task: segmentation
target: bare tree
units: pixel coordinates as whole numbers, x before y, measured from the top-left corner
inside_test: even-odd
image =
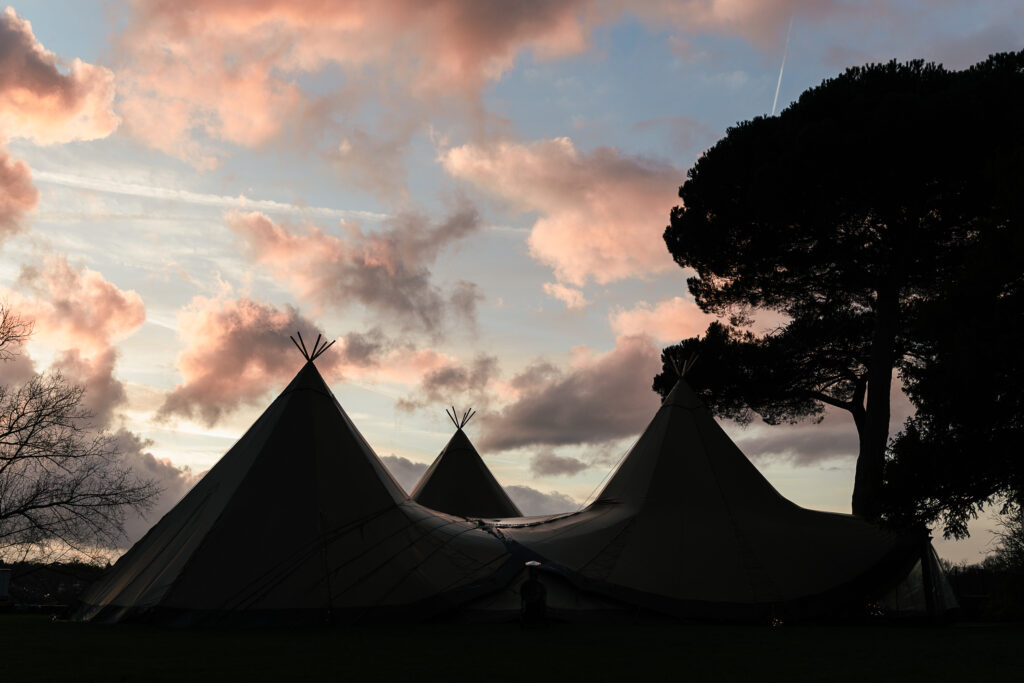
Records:
[[[6,301],[0,301],[0,361],[8,361],[16,355],[16,348],[26,341],[32,332],[32,322],[24,320],[12,311]]]
[[[90,415],[81,405],[85,389],[68,383],[58,371],[40,374],[18,387],[0,386],[0,559],[36,557],[72,550],[95,558],[105,549],[115,548],[123,539],[126,510],[145,511],[159,492],[154,482],[138,479],[121,459],[112,438],[92,428]],[[0,332],[0,352],[5,360],[11,358],[32,327],[24,322],[3,305]]]

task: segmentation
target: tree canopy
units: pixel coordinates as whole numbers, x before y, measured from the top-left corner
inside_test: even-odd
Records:
[[[948,282],[948,294],[932,300],[922,300],[909,307],[908,318],[915,335],[909,342],[901,372],[907,392],[918,410],[892,442],[885,475],[885,513],[894,520],[941,522],[947,535],[965,536],[967,522],[987,500],[999,501],[1011,518],[1021,521],[1024,507],[1024,459],[1021,445],[1024,438],[1024,363],[1020,354],[1024,344],[1024,271],[1015,255],[1024,254],[1024,234],[1018,229],[964,253],[962,273]]]
[[[1024,53],[996,55],[964,72],[918,61],[856,67],[811,89],[777,117],[760,117],[733,127],[689,169],[664,239],[678,265],[696,271],[687,284],[700,308],[728,318],[728,324],[711,325],[706,335],[665,351],[668,356],[701,349],[706,375],[716,375],[714,383],[699,387],[718,414],[742,418],[748,410],[773,423],[821,416],[825,404],[850,411],[860,440],[853,500],[854,513],[877,519],[885,504],[882,492],[889,428],[892,373],[898,368],[920,415],[935,393],[923,379],[944,373],[945,362],[929,339],[927,315],[958,316],[958,306],[973,310],[993,295],[969,274],[965,255],[1011,239],[1021,230],[1024,145]],[[747,326],[757,311],[771,311],[781,322],[773,329],[755,336]],[[1021,253],[1005,254],[1014,264],[1000,271],[1021,273]],[[663,389],[667,380],[656,378],[655,389]],[[972,352],[985,353],[984,339]]]

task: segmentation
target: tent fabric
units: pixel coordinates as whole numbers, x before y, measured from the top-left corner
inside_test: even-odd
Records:
[[[454,515],[479,518],[495,518],[518,517],[522,514],[492,474],[462,428],[458,429],[422,477],[410,495],[413,500],[429,508]]]
[[[196,486],[117,562],[110,572],[87,592],[77,619],[110,622],[136,618],[165,623],[255,623],[351,621],[401,613],[415,619],[433,615],[494,587],[511,556],[503,542],[471,521],[429,510],[408,499],[336,400],[310,361],[256,422]]]
[[[778,493],[729,438],[682,379],[665,399],[657,414],[594,502],[580,512],[531,523],[526,520],[498,520],[490,526],[543,563],[546,569],[569,577],[579,586],[632,604],[685,617],[718,618],[758,618],[775,614],[810,616],[887,591],[906,575],[920,554],[921,540],[916,534],[894,534],[853,516],[802,509]]]

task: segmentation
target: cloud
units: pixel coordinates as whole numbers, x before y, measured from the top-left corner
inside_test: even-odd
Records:
[[[424,374],[414,394],[400,399],[395,406],[401,410],[410,411],[431,406],[445,406],[460,402],[480,407],[488,405],[491,400],[491,384],[498,374],[498,365],[497,358],[480,354],[466,365],[457,364],[454,360],[437,367]]]
[[[11,352],[12,356],[4,360],[0,360],[0,369],[2,369],[2,383],[6,385],[17,385],[28,381],[37,374],[36,364],[27,351],[26,346],[23,344],[16,348],[4,350]]]
[[[311,137],[310,128],[341,130],[331,146],[343,176],[372,191],[402,191],[400,162],[413,131],[440,114],[480,119],[484,109],[479,94],[525,59],[542,62],[588,53],[596,30],[626,15],[638,18],[657,33],[740,35],[765,49],[778,47],[791,16],[812,22],[836,15],[855,15],[867,20],[877,7],[862,8],[843,0],[559,0],[522,2],[443,0],[378,0],[372,3],[332,3],[319,0],[264,0],[242,4],[234,0],[135,1],[120,38],[119,106],[128,130],[158,149],[206,169],[215,167],[226,145],[259,146],[284,136]],[[368,132],[353,122],[373,104],[391,113],[376,131]],[[304,85],[310,74],[337,74],[341,90],[327,95]]]
[[[77,140],[92,140],[106,137],[116,129],[120,121],[112,107],[115,91],[113,73],[108,69],[83,62],[76,58],[66,64],[54,54],[43,47],[35,37],[30,23],[20,17],[9,6],[0,16],[0,132],[7,137],[23,137],[42,144],[61,143]]]
[[[660,402],[650,388],[652,378],[661,369],[660,350],[648,337],[619,337],[612,351],[598,355],[586,349],[578,349],[570,371],[564,372],[543,368],[543,372],[529,370],[532,385],[517,377],[510,383],[520,389],[518,398],[498,413],[483,418],[484,429],[479,446],[486,451],[503,450],[533,445],[596,444],[638,434],[652,417]]]
[[[567,495],[556,491],[546,493],[530,487],[521,485],[504,486],[505,491],[525,516],[532,516],[556,514],[575,511],[579,508],[580,503]]]
[[[720,135],[716,130],[698,120],[685,116],[666,116],[639,121],[633,124],[633,129],[641,133],[652,131],[667,137],[672,150],[676,155],[685,154],[694,155],[704,149]]]
[[[112,347],[92,358],[83,357],[77,349],[63,351],[54,362],[52,368],[61,372],[68,382],[86,389],[80,406],[92,415],[92,425],[98,429],[106,429],[114,423],[115,410],[125,402],[126,394],[123,383],[114,377],[114,371],[117,355]]]
[[[21,231],[23,215],[34,208],[38,204],[39,192],[32,182],[31,171],[25,162],[13,159],[0,147],[0,243]]]
[[[114,341],[133,333],[145,320],[145,306],[140,296],[133,290],[122,290],[98,272],[84,267],[73,268],[64,256],[52,255],[45,258],[42,265],[24,266],[15,286],[21,292],[27,292],[27,296],[19,296],[16,302],[18,309],[25,318],[35,320],[35,335],[56,347],[62,349],[76,349],[84,355],[91,356],[105,353]]]
[[[347,134],[329,157],[333,162],[343,182],[369,191],[381,197],[399,196],[403,198],[407,195],[406,182],[407,173],[403,162],[414,129],[406,124],[401,130],[379,134],[373,134],[357,128]]]
[[[210,427],[225,413],[243,404],[256,405],[271,387],[286,383],[301,366],[302,360],[288,338],[300,330],[317,335],[317,326],[291,306],[277,307],[245,297],[235,299],[195,297],[178,316],[179,331],[188,342],[187,348],[178,355],[177,368],[184,381],[168,394],[158,412],[160,418],[176,415],[192,418],[195,414]],[[330,368],[339,362],[339,354],[333,348],[318,361],[320,368]],[[362,363],[366,356],[361,352]]]
[[[153,481],[161,491],[153,502],[153,507],[143,516],[130,511],[125,521],[125,528],[128,544],[133,544],[143,536],[151,527],[157,521],[175,505],[202,476],[194,474],[189,467],[179,468],[166,459],[156,458],[147,450],[153,442],[125,429],[120,429],[111,435],[121,461],[132,469],[137,478]]]
[[[320,331],[318,325],[289,304],[281,307],[245,296],[234,298],[225,295],[217,297],[196,297],[178,315],[178,329],[188,345],[178,356],[177,367],[183,381],[167,395],[157,415],[163,420],[174,416],[198,419],[210,427],[225,414],[243,405],[261,405],[268,390],[283,387],[301,367],[302,360],[288,337],[302,330],[308,345]],[[450,356],[428,349],[418,349],[389,339],[377,328],[364,332],[350,332],[340,338],[332,348],[316,361],[322,373],[378,381],[393,381],[413,385],[425,375],[452,362]]]
[[[391,474],[403,488],[407,492],[411,491],[417,484],[429,465],[421,463],[416,463],[402,456],[398,456],[393,455],[382,456],[381,459]]]
[[[327,218],[360,219],[377,222],[386,218],[386,214],[367,211],[340,209],[281,202],[273,200],[248,198],[243,195],[221,195],[197,192],[176,187],[127,182],[122,178],[97,170],[88,175],[49,171],[36,171],[34,177],[39,182],[86,190],[186,204],[248,210],[268,211],[277,214],[282,213],[319,216]]]
[[[645,301],[638,302],[634,308],[628,310],[620,308],[613,310],[609,317],[612,329],[619,335],[647,335],[663,343],[677,343],[682,339],[703,334],[708,324],[715,317],[706,314],[693,302],[681,297],[673,297],[659,302],[653,308]]]
[[[752,460],[786,462],[799,466],[815,465],[825,461],[844,458],[856,458],[858,451],[858,437],[852,420],[846,412],[830,410],[822,423],[803,423],[795,425],[768,426],[764,425],[733,431],[733,437],[741,451]]]
[[[636,3],[630,3],[626,6],[649,25],[661,29],[667,26],[678,32],[686,34],[708,33],[743,37],[763,49],[774,47],[783,40],[789,20],[794,17],[811,22],[815,22],[834,17],[859,17],[863,19],[877,18],[880,8],[874,3],[850,3],[843,0],[762,0],[758,2],[743,0],[648,0]]]
[[[25,138],[41,144],[61,143],[76,140],[90,140],[106,137],[118,126],[119,119],[112,109],[114,95],[113,74],[109,70],[74,59],[68,65],[42,46],[35,37],[30,23],[17,15],[13,8],[7,7],[0,15],[0,144],[11,138]],[[38,204],[39,193],[33,184],[29,167],[23,162],[15,160],[0,146],[0,242],[20,231],[22,216]]]
[[[605,146],[587,154],[579,152],[567,136],[530,143],[502,142],[488,145],[468,144],[447,149],[441,156],[442,165],[451,176],[467,181],[525,211],[536,211],[539,215],[528,240],[531,255],[554,268],[558,280],[578,287],[592,279],[601,284],[632,277],[642,277],[675,268],[661,238],[684,172],[669,163],[627,154]]]
[[[587,469],[590,465],[576,458],[565,456],[559,456],[549,450],[533,456],[530,461],[530,469],[537,476],[559,476],[563,475],[570,476],[577,474]]]
[[[545,293],[554,298],[561,301],[570,309],[578,309],[586,307],[589,303],[585,298],[581,290],[563,285],[558,283],[544,283],[543,288]]]
[[[448,295],[434,284],[430,268],[442,250],[480,229],[479,217],[474,207],[463,205],[443,221],[433,223],[411,213],[401,214],[386,220],[384,229],[365,233],[357,224],[341,221],[344,237],[336,237],[311,224],[302,229],[274,222],[263,213],[228,213],[228,226],[241,238],[252,259],[285,283],[295,294],[320,306],[330,305],[342,311],[355,301],[406,329],[438,334],[449,318],[474,324],[480,292],[472,283],[458,282]]]
[[[826,406],[823,420],[819,423],[808,422],[770,426],[759,422],[745,427],[738,426],[732,423],[725,423],[738,447],[750,458],[756,460],[786,462],[796,466],[812,466],[831,460],[857,457],[859,442],[855,426],[849,412]],[[907,418],[914,414],[915,409],[903,392],[901,382],[894,378],[890,393],[890,410],[889,433],[891,438],[902,428]]]
[[[119,71],[121,107],[128,129],[155,147],[206,169],[216,165],[218,152],[209,141],[256,147],[297,127],[334,118],[315,111],[325,100],[302,90],[299,78],[329,69],[339,70],[350,93],[340,104],[350,110],[369,97],[378,97],[392,111],[408,111],[443,100],[463,100],[471,110],[482,87],[508,71],[525,50],[542,60],[585,52],[592,27],[606,19],[589,0],[527,3],[391,0],[368,3],[326,3],[319,0],[268,0],[258,3],[239,3],[232,0],[187,0],[172,3],[149,0],[135,3],[121,40],[123,66]],[[337,149],[360,169],[372,170],[370,152],[384,146],[388,155],[404,145],[402,129],[409,126],[409,116],[396,116],[398,134],[386,130],[381,142],[359,138],[359,128],[348,131],[348,149]],[[366,178],[369,185],[390,184],[393,174]]]

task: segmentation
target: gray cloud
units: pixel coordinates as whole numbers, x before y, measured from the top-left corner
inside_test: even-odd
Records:
[[[466,366],[451,364],[436,369],[425,374],[414,394],[401,399],[395,404],[400,410],[411,411],[429,406],[444,405],[461,402],[480,407],[486,406],[490,400],[488,384],[498,373],[497,359],[492,356],[479,355]]]
[[[660,401],[650,388],[651,379],[660,367],[660,350],[648,339],[641,337],[621,337],[613,350],[565,373],[554,370],[544,364],[534,365],[512,382],[521,389],[520,398],[497,414],[488,414],[482,421],[485,428],[479,446],[489,451],[510,449],[533,445],[598,444],[638,434],[657,410]]]
[[[543,492],[527,486],[517,485],[504,486],[505,491],[520,510],[527,516],[545,515],[576,511],[579,507],[580,503],[567,495],[557,491]]]
[[[379,328],[374,328],[364,333],[350,332],[344,335],[342,346],[345,358],[349,363],[362,367],[376,366],[380,355],[391,345]]]
[[[114,348],[110,348],[92,359],[82,357],[77,350],[65,351],[57,358],[52,367],[61,372],[69,383],[85,388],[82,400],[82,407],[91,414],[93,423],[97,428],[105,429],[113,423],[115,410],[126,401],[126,395],[123,383],[113,375],[117,354]]]
[[[537,386],[547,382],[558,377],[559,373],[558,368],[549,362],[541,360],[530,365],[523,371],[512,378],[510,385],[518,391],[525,391],[533,389]]]
[[[147,450],[153,443],[123,428],[111,435],[121,460],[130,467],[139,478],[154,481],[161,491],[152,507],[144,516],[130,511],[125,521],[125,529],[128,543],[132,544],[139,539],[190,490],[202,475],[194,475],[189,468],[178,468],[169,461],[156,458]]]
[[[538,476],[558,476],[562,475],[571,476],[588,469],[590,465],[574,457],[560,456],[551,451],[535,454],[530,461],[531,472]]]
[[[461,280],[454,285],[448,300],[449,307],[457,319],[469,323],[470,327],[475,327],[478,303],[486,299],[478,285],[472,282]]]
[[[343,310],[356,302],[404,330],[425,332],[438,336],[452,319],[475,324],[476,305],[482,296],[475,284],[459,281],[449,295],[433,282],[431,268],[441,251],[480,229],[480,219],[475,207],[463,201],[443,221],[433,222],[413,212],[401,213],[386,219],[383,229],[365,232],[355,224],[343,224],[345,234],[340,238],[309,226],[303,232],[289,226],[276,224],[262,213],[228,214],[228,224],[244,241],[254,260],[267,266],[273,274],[286,282],[301,297],[309,298],[318,305],[329,305]]]
[[[859,444],[856,428],[848,412],[832,408],[826,408],[824,419],[820,423],[806,422],[793,425],[759,426],[756,430],[732,425],[730,431],[739,448],[751,459],[785,461],[798,466],[813,466],[829,460],[857,457]],[[914,408],[902,390],[900,382],[894,378],[890,399],[891,411],[889,435],[894,436],[902,427],[906,419],[914,414]]]
[[[821,462],[841,458],[856,458],[858,451],[858,438],[852,420],[844,413],[831,415],[820,424],[807,423],[767,427],[756,434],[744,435],[742,431],[736,434],[736,444],[744,454],[753,460],[763,460],[786,461],[799,466],[815,465]]]
[[[369,133],[360,127],[353,127],[327,158],[332,162],[343,181],[373,193],[383,199],[401,198],[407,195],[407,174],[404,161],[415,126],[410,120],[401,124],[389,122],[387,132]]]
[[[21,384],[31,379],[36,373],[35,363],[23,344],[17,348],[13,349],[11,357],[0,361],[0,384],[7,385]]]
[[[396,479],[406,492],[410,492],[416,485],[428,467],[428,465],[421,463],[416,463],[404,457],[391,454],[380,458],[394,478]]]
[[[633,124],[633,129],[638,132],[645,133],[649,131],[661,134],[666,134],[670,143],[671,151],[677,154],[694,156],[720,136],[720,131],[714,130],[709,126],[693,118],[686,116],[664,116],[656,118],[639,121]]]

